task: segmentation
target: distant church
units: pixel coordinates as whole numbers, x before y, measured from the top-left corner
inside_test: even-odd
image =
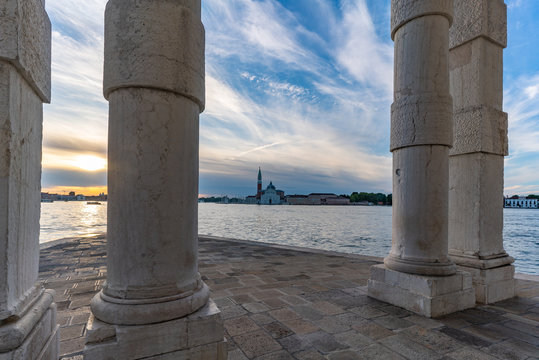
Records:
[[[284,191],[276,189],[272,182],[267,186],[266,190],[262,190],[262,174],[259,166],[257,186],[257,194],[254,196],[248,196],[246,199],[246,203],[268,205],[278,205],[284,202]]]

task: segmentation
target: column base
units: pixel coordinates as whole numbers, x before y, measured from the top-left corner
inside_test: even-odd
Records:
[[[511,298],[515,296],[514,266],[512,264],[515,260],[506,254],[502,256],[494,257],[486,259],[464,255],[456,254],[450,252],[450,257],[457,265],[460,270],[470,273],[473,278],[473,285],[475,289],[477,303],[488,304]]]
[[[50,290],[45,290],[40,296],[17,321],[10,322],[0,325],[0,360],[16,360],[20,359],[51,360],[57,360],[59,353],[59,334],[57,322],[57,312],[56,305],[53,301],[54,291]]]
[[[473,285],[475,289],[476,303],[489,304],[511,298],[515,296],[514,265],[507,265],[505,266],[488,269],[481,269],[463,266],[457,266],[461,270],[470,273],[473,277]]]
[[[219,310],[211,298],[206,305],[194,313],[182,318],[163,322],[145,325],[114,325],[103,322],[91,315],[87,326],[86,345],[84,349],[84,360],[127,359],[140,359],[147,358],[163,360],[174,359],[204,359],[227,360],[227,351],[223,323]]]
[[[371,269],[371,274],[368,284],[368,296],[406,309],[420,315],[427,317],[437,317],[470,308],[475,307],[475,293],[472,283],[472,276],[466,272],[458,271],[454,275],[444,276],[427,276],[404,273],[389,269],[384,265],[373,265]]]

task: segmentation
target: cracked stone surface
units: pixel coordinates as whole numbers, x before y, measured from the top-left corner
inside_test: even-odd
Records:
[[[435,319],[426,319],[391,305],[366,297],[369,267],[382,261],[372,257],[342,254],[219,238],[201,237],[199,241],[199,267],[204,280],[212,290],[212,297],[223,313],[229,350],[229,359],[411,359],[422,358],[450,360],[466,358],[489,359],[536,359],[539,352],[539,282],[532,277],[516,280],[517,297],[485,306],[480,306]],[[58,322],[61,327],[60,360],[80,360],[84,344],[84,326],[90,313],[89,302],[106,278],[106,239],[103,235],[90,238],[74,238],[41,251],[40,276],[46,288],[55,289],[58,308]]]

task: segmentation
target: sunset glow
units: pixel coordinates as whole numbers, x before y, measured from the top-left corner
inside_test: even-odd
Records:
[[[106,169],[107,161],[106,159],[95,156],[88,155],[76,156],[73,164],[74,166],[86,171],[95,171],[102,170]]]

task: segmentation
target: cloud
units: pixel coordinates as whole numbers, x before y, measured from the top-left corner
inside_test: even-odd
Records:
[[[365,0],[359,0],[351,2],[345,2],[342,10],[344,14],[342,27],[338,29],[340,47],[337,50],[337,60],[341,66],[360,83],[382,90],[387,94],[391,96],[393,87],[393,45],[389,39],[383,41],[378,38],[375,25],[372,18]]]
[[[509,125],[508,133],[509,139],[509,154],[505,162],[505,191],[506,195],[520,194],[539,193],[538,169],[536,165],[539,152],[539,73],[532,75],[523,75],[509,84],[504,93],[504,109],[508,113]]]
[[[42,188],[50,188],[58,186],[92,187],[102,185],[106,183],[106,171],[92,172],[70,170],[58,169],[48,169],[44,168],[42,175]]]

